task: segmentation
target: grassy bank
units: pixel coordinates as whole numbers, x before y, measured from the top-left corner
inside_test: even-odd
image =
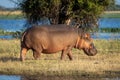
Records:
[[[2,29],[0,29],[0,36],[5,36],[10,35],[14,38],[20,38],[21,33],[22,35],[23,30],[19,31],[12,32],[6,31],[5,31]]]
[[[19,19],[24,18],[22,11],[18,10],[19,11],[15,10],[17,11],[0,11],[0,19]],[[106,11],[99,17],[106,18],[120,18],[120,11]]]
[[[24,18],[23,14],[7,14],[3,15],[5,14],[0,14],[0,19],[23,19]],[[105,13],[100,16],[102,18],[120,18],[120,13]]]
[[[0,11],[0,19],[20,19],[24,18],[24,17],[21,11]]]
[[[16,32],[8,32],[1,29],[0,30],[0,35],[11,35],[15,33]]]
[[[9,15],[0,15],[0,19],[23,19],[24,18],[22,14],[20,15],[11,15],[7,14]]]
[[[120,18],[120,11],[106,11],[100,16],[103,18]]]
[[[106,14],[102,14],[101,17],[104,18],[120,18],[120,13],[104,13]]]
[[[120,32],[120,28],[99,28],[100,32],[104,32],[115,33],[119,33]],[[97,30],[96,29],[96,31],[97,31]]]
[[[63,80],[69,79],[70,80],[75,80],[75,79],[79,80],[79,78],[84,77],[93,78],[112,77],[120,77],[120,59],[119,61],[120,55],[120,40],[94,40],[95,45],[98,50],[98,54],[96,56],[90,57],[89,57],[86,55],[81,51],[74,49],[72,50],[74,59],[73,61],[69,61],[67,56],[66,55],[66,59],[62,61],[60,59],[60,52],[56,54],[46,55],[47,54],[42,54],[40,60],[33,60],[32,53],[31,51],[28,52],[26,58],[28,59],[24,62],[20,62],[19,59],[20,41],[18,40],[0,40],[0,45],[3,45],[1,46],[0,47],[0,74],[11,74],[28,76],[28,80],[30,78],[38,78],[35,80],[38,80],[42,78],[52,78],[58,80],[60,80],[62,76]],[[33,77],[34,76],[36,77]]]

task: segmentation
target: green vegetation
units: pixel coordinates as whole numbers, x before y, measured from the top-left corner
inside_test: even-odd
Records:
[[[20,38],[21,33],[17,32],[12,32],[0,31],[0,36],[5,36],[10,35],[14,38]]]
[[[0,19],[23,19],[25,17],[21,14],[19,14],[17,15],[18,14],[14,15],[9,14],[7,15],[1,15],[0,13]],[[100,16],[102,18],[120,18],[120,13],[105,13]]]
[[[101,13],[103,13],[106,8],[111,4],[114,5],[114,0],[95,0],[97,1],[91,0],[35,0],[37,1],[33,0],[22,0],[20,3],[20,7],[21,9],[25,14],[28,21],[28,23],[33,24],[37,23],[41,18],[48,18],[51,24],[65,24],[65,23],[69,25],[71,23],[69,22],[73,20],[76,22],[74,23],[78,23],[83,27],[87,27],[88,29],[88,24],[90,28],[93,27],[97,27],[97,20]],[[90,26],[93,24],[94,24],[94,26]]]
[[[5,35],[12,35],[14,39],[15,38],[20,38],[20,37],[24,30],[13,32],[5,31],[1,29],[0,30],[0,35],[4,36]]]
[[[0,19],[20,19],[24,17],[21,11],[22,10],[0,10]]]
[[[12,35],[14,33],[12,32],[8,32],[1,29],[0,30],[0,35]]]
[[[120,28],[100,28],[100,30],[99,28],[100,32],[104,32],[115,33],[119,33],[120,32]]]
[[[119,33],[120,32],[120,28],[95,28],[91,30],[87,30],[90,32],[94,33],[95,32],[108,33]],[[112,37],[112,36],[111,35],[111,37]]]
[[[103,18],[120,18],[120,13],[105,13],[100,16]]]
[[[107,53],[106,54],[114,53],[112,54],[116,53],[120,53],[120,40],[119,39],[117,40],[95,40],[94,42],[97,48],[99,53],[103,54]]]
[[[26,56],[27,60],[25,62],[21,62],[19,61],[20,45],[20,41],[18,40],[0,40],[0,45],[3,45],[1,46],[0,47],[0,74],[20,75],[27,76],[28,79],[31,78],[30,80],[38,80],[42,78],[43,79],[48,78],[49,80],[52,78],[58,80],[60,80],[62,76],[63,80],[69,79],[72,80],[79,80],[79,78],[84,77],[93,78],[112,77],[120,77],[120,59],[119,61],[120,55],[120,40],[94,40],[95,45],[98,50],[98,54],[96,56],[90,57],[86,55],[81,51],[74,49],[73,50],[72,49],[74,61],[69,61],[68,57],[66,55],[66,59],[62,61],[60,59],[60,52],[56,54],[49,54],[51,55],[46,54],[42,54],[40,60],[33,60],[32,53],[31,51],[28,52]]]
[[[0,19],[23,19],[25,17],[21,14],[4,14],[6,15],[0,14]],[[100,18],[120,18],[120,13],[116,13],[112,12],[114,13],[105,13],[100,16]]]
[[[25,17],[21,14],[18,15],[16,14],[17,15],[13,14],[15,15],[11,14],[13,15],[9,14],[7,15],[0,15],[0,19],[23,19]]]

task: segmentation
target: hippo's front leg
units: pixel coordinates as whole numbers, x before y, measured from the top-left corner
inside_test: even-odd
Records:
[[[66,54],[66,50],[62,50],[61,56],[61,60],[63,60],[64,59]]]
[[[68,54],[67,54],[70,60],[73,60],[71,49]]]
[[[72,58],[72,54],[71,51],[72,47],[69,47],[67,48],[63,50],[62,49],[61,60],[63,60],[64,59],[66,54],[67,54],[70,60],[74,59]]]

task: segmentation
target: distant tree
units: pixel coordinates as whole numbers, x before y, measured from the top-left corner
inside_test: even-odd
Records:
[[[4,10],[6,9],[2,6],[0,6],[0,10]]]
[[[110,4],[111,5],[107,6],[107,11],[112,11],[120,9],[118,8],[120,7],[115,4],[115,0],[110,0]]]
[[[65,23],[69,25],[70,24],[69,22],[71,21],[75,23],[76,25],[76,23],[81,24],[78,26],[83,27],[96,27],[97,25],[97,20],[101,13],[103,13],[104,9],[105,11],[107,7],[108,7],[110,3],[114,1],[115,0],[22,0],[19,5],[20,5],[21,9],[25,14],[27,19],[30,24],[37,24],[40,19],[44,18],[48,18],[51,24],[65,24]]]

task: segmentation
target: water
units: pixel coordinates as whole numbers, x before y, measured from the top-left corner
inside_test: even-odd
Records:
[[[13,36],[11,35],[0,35],[0,39],[13,39]]]
[[[99,19],[99,24],[100,28],[120,28],[120,18],[103,18]]]
[[[0,19],[0,29],[2,29],[6,31],[14,31],[12,32],[16,31],[19,31],[24,28],[24,26],[26,22],[26,20],[24,19]]]
[[[24,26],[26,25],[26,19],[0,19],[0,29],[4,29],[3,30],[12,32],[19,31],[25,28]],[[40,26],[42,24],[49,24],[49,21],[46,19],[42,20],[40,23],[39,21]]]
[[[26,20],[24,19],[0,19],[0,29],[2,29],[6,31],[13,31],[11,32],[20,31],[23,29],[24,29],[24,24],[25,26]],[[102,28],[120,28],[120,18],[103,18],[99,19],[99,27]],[[116,34],[112,33],[97,33],[91,36],[96,39],[120,39],[120,33],[114,33]],[[1,39],[10,39],[14,38],[10,35],[6,35],[8,36],[0,36]],[[38,24],[47,24],[45,23],[49,24],[49,22],[46,22],[49,20],[43,20]]]
[[[9,75],[0,75],[0,80],[21,80],[21,76]]]
[[[120,33],[94,33],[93,35],[92,33],[92,38],[97,39],[120,39]]]

